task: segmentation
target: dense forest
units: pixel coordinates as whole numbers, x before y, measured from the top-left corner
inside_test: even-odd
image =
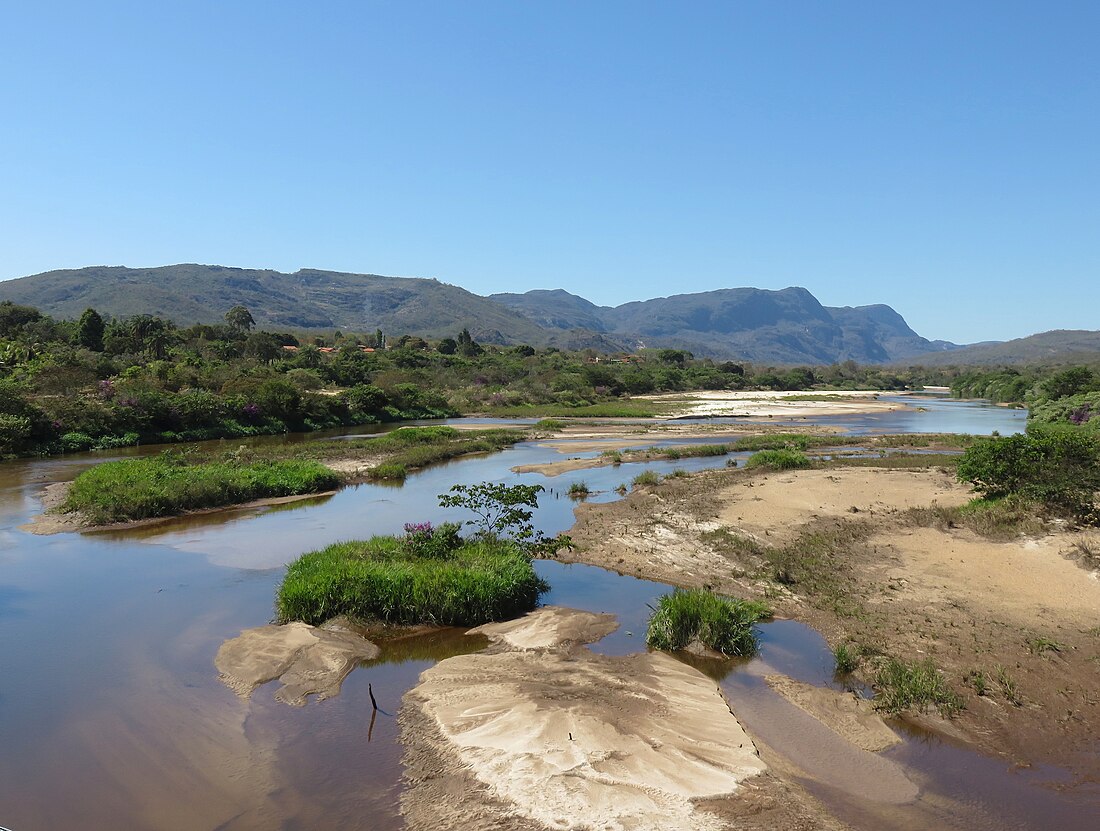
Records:
[[[969,374],[954,368],[891,369],[848,362],[824,367],[770,367],[730,361],[697,360],[685,350],[654,349],[631,355],[478,344],[465,329],[439,341],[380,332],[315,334],[257,331],[250,312],[239,305],[226,314],[224,324],[183,327],[150,315],[108,320],[90,308],[76,321],[56,321],[32,307],[0,302],[0,456],[60,453],[150,443],[250,436],[392,421],[438,418],[462,414],[527,415],[574,413],[578,415],[646,415],[645,406],[627,406],[624,397],[649,393],[705,389],[906,389],[928,384],[951,385],[955,394],[1027,402],[1053,418],[1088,420],[1098,409],[1099,376],[1084,367],[1065,384],[1046,381],[1040,371]]]

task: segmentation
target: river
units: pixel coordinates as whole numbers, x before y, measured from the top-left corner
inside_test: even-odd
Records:
[[[271,684],[244,702],[219,681],[212,659],[223,641],[271,619],[273,594],[288,560],[334,541],[400,531],[404,522],[458,520],[460,513],[439,509],[436,498],[456,482],[505,481],[547,485],[535,520],[548,534],[570,528],[574,503],[563,494],[571,480],[584,479],[600,501],[618,498],[612,490],[647,467],[661,473],[725,465],[721,456],[606,467],[554,478],[510,472],[513,466],[563,458],[555,450],[525,443],[498,454],[450,462],[411,476],[403,486],[360,485],[325,498],[263,511],[232,511],[122,532],[37,537],[18,530],[37,510],[43,485],[70,479],[88,464],[157,448],[0,464],[0,824],[16,831],[68,829],[373,829],[398,829],[401,770],[396,714],[403,694],[436,659],[480,646],[454,630],[403,643],[351,673],[338,697],[294,709],[275,701]],[[799,759],[807,787],[843,819],[865,828],[1094,828],[1098,801],[1067,796],[1046,785],[1060,782],[1058,770],[1021,772],[923,734],[881,755],[902,768],[923,788],[917,803],[885,808],[874,799],[877,756],[855,754],[804,724],[761,680],[772,669],[818,685],[834,685],[831,654],[816,632],[790,620],[763,625],[761,657],[736,664],[720,682],[741,721],[770,745]],[[544,602],[618,614],[621,629],[592,648],[622,654],[641,649],[647,605],[669,587],[586,566],[541,562],[536,567],[554,588]],[[850,432],[1016,432],[1023,427],[1023,412],[970,402],[904,399],[915,406],[877,416],[821,419]],[[367,685],[371,684],[383,710],[372,724]]]

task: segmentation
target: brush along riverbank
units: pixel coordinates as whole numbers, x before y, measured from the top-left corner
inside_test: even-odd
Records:
[[[580,505],[571,535],[577,548],[559,553],[558,559],[589,563],[683,587],[707,587],[724,594],[764,600],[780,615],[806,621],[844,651],[858,678],[879,688],[879,705],[904,708],[906,717],[1023,764],[1053,763],[1084,777],[1100,775],[1094,737],[1100,734],[1100,708],[1095,689],[1100,656],[1100,582],[1096,574],[1098,559],[1082,553],[1100,551],[1100,533],[1043,520],[1017,506],[968,506],[974,494],[956,481],[947,457],[915,457],[863,459],[783,472],[726,470],[701,473],[638,489],[618,503]]]
[[[461,430],[444,426],[399,429],[377,437],[336,440],[277,443],[208,453],[167,451],[157,456],[102,463],[82,472],[73,482],[49,486],[43,499],[45,511],[25,528],[40,535],[100,527],[118,528],[144,521],[157,521],[189,513],[244,506],[260,507],[283,501],[329,493],[349,483],[376,480],[402,481],[410,472],[457,457],[498,451],[539,433],[519,429]]]

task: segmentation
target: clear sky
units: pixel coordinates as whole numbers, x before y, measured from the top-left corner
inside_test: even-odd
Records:
[[[1053,328],[1100,328],[1100,2],[788,2],[521,2],[272,2],[34,2],[6,2],[0,32],[0,280],[53,269],[103,264],[141,266],[196,262],[293,271],[305,267],[435,278],[481,293],[562,287],[603,305],[720,287],[805,285],[826,305],[891,304],[924,336],[965,342],[1016,337]]]

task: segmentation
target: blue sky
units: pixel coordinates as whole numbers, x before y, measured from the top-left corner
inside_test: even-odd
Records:
[[[62,3],[7,3],[0,40],[0,280],[67,267],[201,262],[292,271],[304,267],[436,278],[481,293],[562,287],[603,305],[718,287],[805,285],[826,305],[891,304],[924,336],[964,342],[1015,337],[1053,328],[1100,328],[1100,49],[1100,4],[1093,2],[564,2]]]

